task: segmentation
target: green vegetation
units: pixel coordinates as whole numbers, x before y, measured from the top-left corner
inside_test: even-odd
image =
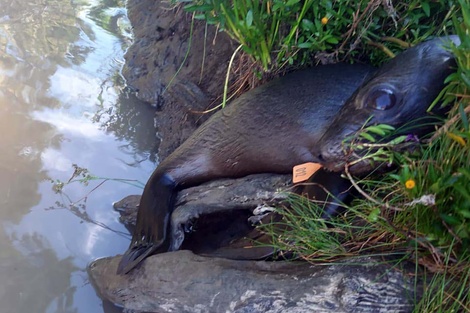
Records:
[[[277,248],[294,252],[300,257],[309,261],[334,261],[340,258],[360,255],[393,254],[404,260],[411,260],[418,264],[416,276],[423,279],[426,285],[423,299],[417,303],[416,312],[470,312],[470,128],[469,123],[470,101],[470,5],[467,0],[452,1],[448,0],[424,1],[410,0],[393,2],[374,0],[367,1],[353,0],[334,1],[292,0],[231,0],[173,0],[184,3],[185,9],[210,24],[214,24],[240,43],[242,49],[265,71],[274,71],[286,65],[300,67],[315,63],[367,61],[378,64],[400,49],[404,41],[413,44],[431,37],[454,33],[461,37],[461,46],[451,48],[457,59],[458,71],[447,79],[448,85],[435,102],[453,107],[448,120],[427,142],[414,142],[414,152],[397,153],[390,147],[406,144],[406,136],[387,142],[366,157],[397,165],[397,170],[381,177],[371,177],[359,180],[345,172],[365,198],[355,200],[346,213],[325,223],[320,217],[322,208],[298,196],[292,195],[286,208],[278,209],[284,216],[280,233],[276,233],[274,225],[264,225],[266,231],[272,232]],[[386,135],[393,130],[383,125],[364,129],[358,136],[375,144],[371,135]],[[354,145],[354,149],[365,149]]]
[[[195,13],[195,18],[204,20],[209,24],[215,24],[221,30],[226,32],[234,39],[242,45],[243,50],[259,63],[265,71],[273,70],[286,64],[302,66],[320,62],[334,62],[339,60],[370,59],[375,63],[382,61],[385,55],[368,45],[386,36],[412,43],[420,42],[431,35],[441,35],[446,31],[452,32],[451,18],[458,9],[458,5],[449,0],[425,1],[409,0],[396,2],[377,0],[344,0],[340,1],[324,0],[231,0],[172,0],[176,3],[184,3],[186,11]]]

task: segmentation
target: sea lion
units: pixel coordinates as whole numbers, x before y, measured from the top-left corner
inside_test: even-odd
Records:
[[[140,202],[136,228],[129,248],[123,256],[118,268],[118,273],[126,273],[151,254],[168,251],[171,244],[169,220],[173,209],[175,197],[178,190],[207,181],[224,177],[240,177],[254,173],[289,173],[294,165],[325,160],[318,145],[325,132],[339,111],[350,97],[367,96],[361,89],[368,90],[374,97],[376,89],[372,86],[387,82],[390,89],[396,84],[416,85],[416,89],[434,89],[442,85],[443,75],[426,79],[416,79],[414,73],[410,76],[403,75],[397,80],[388,80],[388,71],[394,74],[402,68],[401,63],[417,63],[424,58],[432,62],[421,65],[434,67],[436,73],[448,72],[450,53],[446,54],[447,58],[443,58],[440,41],[435,40],[430,43],[411,48],[406,55],[400,55],[391,61],[386,69],[367,79],[375,71],[370,66],[341,64],[322,66],[292,73],[253,90],[240,97],[227,107],[215,114],[176,150],[156,168],[146,185]],[[365,124],[367,117],[362,112],[363,108],[354,106],[349,109],[343,108],[342,112],[350,112],[349,123]],[[412,107],[418,99],[407,94],[413,101],[406,101],[406,105]],[[440,50],[440,54],[432,53],[428,56],[427,51]],[[421,68],[413,67],[414,71],[427,71]],[[349,99],[349,108],[355,102]],[[360,85],[360,91],[352,95]]]
[[[218,112],[202,125],[186,141],[158,166],[147,182],[140,202],[136,228],[128,251],[124,255],[117,272],[126,273],[147,256],[154,253],[168,251],[170,244],[168,236],[170,216],[172,212],[176,193],[180,189],[218,178],[227,177],[240,177],[255,173],[290,173],[294,165],[308,162],[315,158],[311,152],[320,138],[325,128],[348,98],[374,69],[370,66],[339,64],[298,71],[287,75],[246,93]]]
[[[434,116],[427,114],[427,110],[444,86],[444,79],[455,71],[456,65],[455,59],[451,52],[444,47],[452,42],[457,45],[461,44],[457,35],[434,39],[424,42],[403,52],[382,67],[366,82],[360,87],[356,91],[341,109],[326,130],[316,148],[318,161],[327,168],[333,171],[343,170],[345,165],[355,161],[349,168],[350,172],[358,175],[369,171],[376,166],[368,160],[360,160],[361,154],[348,148],[345,139],[352,140],[361,128],[371,125],[387,124],[398,128],[406,124],[410,126],[403,130],[408,134],[421,136],[433,129],[437,119],[441,121],[446,109],[438,106],[433,110]],[[399,131],[394,133],[394,137],[403,134]]]

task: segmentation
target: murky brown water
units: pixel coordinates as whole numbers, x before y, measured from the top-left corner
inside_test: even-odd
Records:
[[[103,177],[133,179],[144,183],[155,166],[150,156],[155,149],[155,131],[153,127],[153,110],[126,92],[123,80],[119,73],[130,38],[124,0],[0,0],[0,277],[0,312],[103,312],[103,306],[89,282],[85,267],[94,258],[122,253],[127,247],[130,238],[118,219],[118,214],[112,210],[111,203],[126,195],[141,192],[139,187],[109,180],[94,190],[102,181],[93,179],[87,187],[77,182],[65,186],[63,195],[54,193],[50,180],[68,181],[73,172],[72,163],[87,168],[92,174]]]

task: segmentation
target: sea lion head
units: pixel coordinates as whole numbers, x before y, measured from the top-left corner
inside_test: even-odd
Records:
[[[351,142],[365,142],[362,138],[358,139],[357,135],[363,127],[380,124],[387,124],[397,128],[415,120],[429,116],[427,110],[444,86],[444,81],[455,69],[455,60],[452,54],[446,47],[451,41],[458,45],[460,42],[457,36],[438,38],[420,44],[408,49],[394,58],[382,67],[355,92],[346,102],[319,141],[318,160],[328,169],[335,171],[343,170],[345,164],[353,164],[348,169],[355,174],[360,174],[371,171],[375,167],[369,160],[357,161],[363,156],[352,148]],[[411,131],[416,135],[422,135],[426,130],[420,126]],[[445,113],[440,107],[436,106],[434,116]]]

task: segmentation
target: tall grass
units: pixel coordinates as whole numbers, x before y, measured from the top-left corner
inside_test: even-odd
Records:
[[[452,31],[453,26],[451,19],[459,7],[451,1],[442,0],[430,1],[407,0],[394,2],[378,0],[344,0],[340,1],[326,0],[230,0],[172,0],[183,4],[186,11],[196,13],[195,18],[204,20],[209,24],[215,24],[221,30],[226,32],[234,39],[242,45],[244,51],[260,64],[266,72],[287,64],[301,66],[321,62],[326,63],[341,60],[366,59],[378,63],[384,59],[384,54],[371,47],[368,43],[379,41],[384,37],[391,37],[413,43],[418,42],[432,35],[441,35],[445,30]],[[398,48],[391,44],[387,44],[393,50]]]

